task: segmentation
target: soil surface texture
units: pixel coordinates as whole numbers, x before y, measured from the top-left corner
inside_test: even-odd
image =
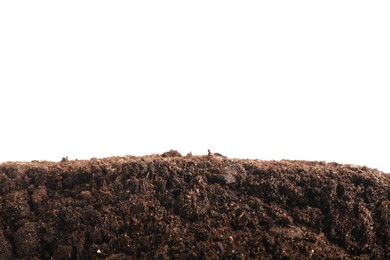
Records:
[[[218,154],[210,154],[204,156],[182,155],[175,151],[170,151],[160,155],[115,157],[82,161],[71,161],[65,158],[59,162],[36,161],[28,162],[9,162],[0,164],[0,259],[220,259],[379,259],[389,259],[390,251],[390,175],[365,167],[333,163],[298,161],[271,161],[230,159]]]

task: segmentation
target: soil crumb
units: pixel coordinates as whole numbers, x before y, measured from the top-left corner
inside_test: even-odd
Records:
[[[204,156],[182,155],[172,149],[164,154],[139,157],[132,156],[73,161],[66,158],[57,163],[44,161],[22,162],[8,162],[0,164],[0,259],[242,259],[388,259],[390,252],[390,175],[365,167],[333,163],[283,160],[273,161],[231,159],[212,153]]]

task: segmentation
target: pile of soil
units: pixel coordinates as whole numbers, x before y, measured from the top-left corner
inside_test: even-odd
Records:
[[[258,258],[347,258],[364,259],[371,258],[384,259],[390,255],[390,175],[369,168],[333,163],[297,161],[269,161],[230,159],[217,154],[201,156],[181,156],[177,151],[170,151],[161,155],[116,157],[83,161],[69,161],[65,159],[60,162],[33,161],[28,163],[12,162],[0,164],[0,259],[118,259],[141,258],[225,258],[237,259]]]

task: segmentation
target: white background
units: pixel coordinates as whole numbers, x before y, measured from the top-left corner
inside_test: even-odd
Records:
[[[369,166],[390,173],[389,149],[390,145],[389,103],[390,71],[390,4],[386,1],[0,1],[0,161],[60,160],[65,155],[70,159],[160,153],[174,148],[182,153],[207,154],[207,149],[237,158],[323,160]]]

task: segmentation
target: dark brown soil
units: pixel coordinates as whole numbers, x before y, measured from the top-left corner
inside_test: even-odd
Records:
[[[182,156],[174,150],[163,154],[140,157],[117,157],[84,161],[69,161],[65,159],[60,162],[0,163],[0,259],[120,259],[143,258],[227,258],[234,259],[265,258],[286,259],[324,258],[343,259],[347,258],[366,259],[371,258],[384,259],[390,256],[390,176],[369,168],[333,163],[297,161],[269,161],[229,159],[217,154],[202,156]]]

